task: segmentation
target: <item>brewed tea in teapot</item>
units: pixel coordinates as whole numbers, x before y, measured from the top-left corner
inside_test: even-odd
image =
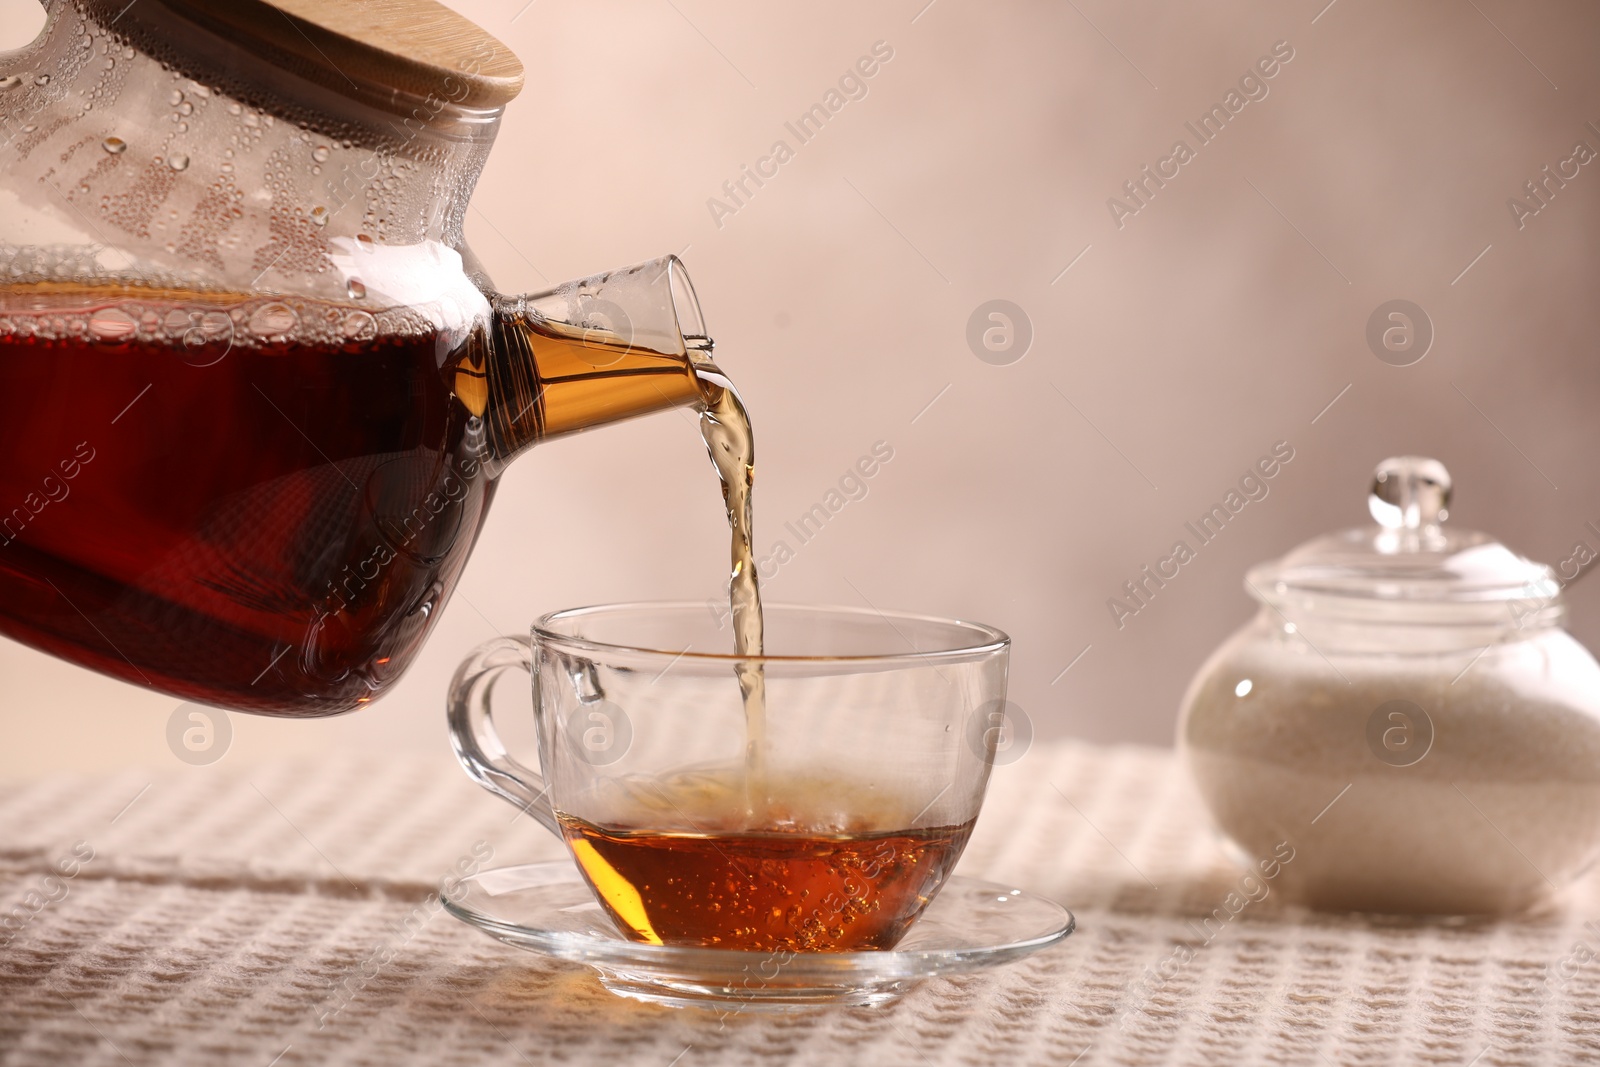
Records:
[[[0,61],[0,411],[0,633],[85,666],[188,699],[277,715],[324,715],[356,708],[380,694],[408,667],[456,583],[506,463],[541,439],[672,406],[695,405],[723,428],[738,399],[714,363],[692,286],[675,256],[514,299],[497,295],[461,236],[469,196],[522,71],[506,46],[438,4],[413,0],[377,4],[198,0],[53,0],[41,38]]]

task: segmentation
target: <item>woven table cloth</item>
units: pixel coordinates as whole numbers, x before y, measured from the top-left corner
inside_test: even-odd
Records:
[[[1512,920],[1436,922],[1313,913],[1239,895],[1241,871],[1225,860],[1194,792],[1170,750],[1039,743],[1018,762],[996,768],[985,808],[958,871],[1056,898],[1075,911],[1079,930],[1060,945],[994,971],[930,980],[885,1009],[824,1009],[791,1015],[674,1010],[613,997],[589,970],[507,947],[453,919],[438,903],[441,882],[468,869],[562,857],[562,847],[533,821],[469,783],[447,753],[394,760],[336,758],[230,769],[227,762],[173,773],[49,779],[0,789],[0,1065],[175,1065],[638,1064],[660,1067],[766,1064],[982,1065],[1303,1064],[1576,1064],[1600,1061],[1600,881],[1590,875],[1542,910]]]

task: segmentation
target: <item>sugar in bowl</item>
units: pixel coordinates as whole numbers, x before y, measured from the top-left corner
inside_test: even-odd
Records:
[[[1179,749],[1228,846],[1240,861],[1276,867],[1273,888],[1292,901],[1323,909],[1455,915],[1504,913],[1532,906],[1573,880],[1600,855],[1600,665],[1565,629],[1561,580],[1551,568],[1519,556],[1486,534],[1446,527],[1452,482],[1442,463],[1419,457],[1397,457],[1378,465],[1368,503],[1376,524],[1319,537],[1247,573],[1246,584],[1261,610],[1207,659],[1185,694],[1178,730]]]

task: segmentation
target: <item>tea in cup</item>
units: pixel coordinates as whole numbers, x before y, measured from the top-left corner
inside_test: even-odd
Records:
[[[971,836],[994,759],[994,733],[971,727],[1005,699],[1010,638],[992,627],[920,616],[835,608],[767,606],[765,654],[752,657],[711,650],[727,647],[726,623],[701,603],[613,605],[558,612],[539,619],[529,637],[499,637],[476,650],[459,668],[449,695],[450,730],[457,755],[472,778],[534,816],[564,841],[583,877],[622,935],[639,942],[761,951],[834,952],[893,948],[938,892]],[[495,733],[489,690],[511,666],[532,674],[541,774],[513,760]],[[765,722],[750,722],[737,676],[755,666],[765,678]]]

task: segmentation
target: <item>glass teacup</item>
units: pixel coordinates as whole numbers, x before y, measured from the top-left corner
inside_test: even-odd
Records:
[[[642,942],[751,950],[844,951],[892,948],[934,897],[962,852],[981,807],[1000,732],[992,727],[1004,705],[1010,640],[991,626],[928,617],[841,608],[767,606],[765,656],[740,658],[728,651],[727,619],[700,603],[605,605],[552,613],[534,624],[531,637],[502,636],[478,648],[460,665],[449,694],[450,732],[458,757],[473,779],[532,815],[565,842],[589,886],[623,935]],[[512,666],[532,673],[541,775],[510,757],[494,729],[490,693],[496,677]],[[749,723],[734,669],[740,662],[760,664],[766,679],[765,725]]]

